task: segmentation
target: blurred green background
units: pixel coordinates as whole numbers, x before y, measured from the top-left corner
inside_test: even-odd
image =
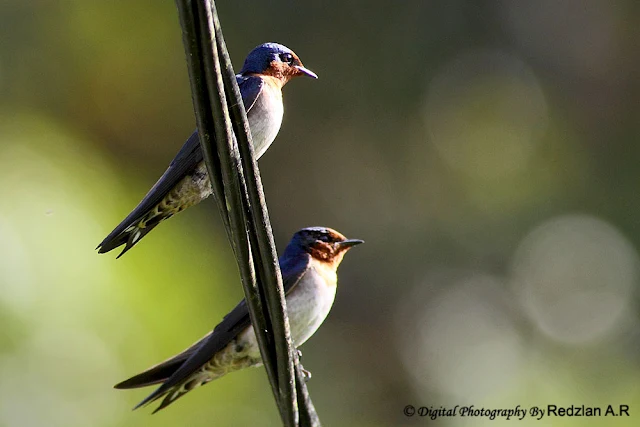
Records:
[[[629,404],[631,418],[525,418],[518,426],[636,426],[640,417],[639,216],[640,101],[637,3],[630,1],[426,1],[382,2],[347,0],[338,2],[218,2],[219,14],[236,70],[254,45],[273,40],[293,48],[320,80],[298,79],[285,88],[285,118],[277,141],[259,163],[279,250],[303,226],[324,225],[368,242],[349,253],[340,269],[340,285],[333,311],[319,332],[304,347],[304,366],[315,374],[308,387],[326,426],[426,425],[430,420],[403,416],[404,405],[500,407]],[[149,190],[195,126],[175,4],[146,0],[124,2],[9,0],[0,5],[0,426],[148,426],[277,425],[279,421],[263,368],[235,373],[202,388],[153,417],[148,409],[129,411],[151,390],[115,391],[111,385],[185,348],[212,328],[242,296],[237,270],[212,200],[171,219],[120,260],[92,250]],[[508,421],[453,417],[436,423],[449,426],[495,426]]]

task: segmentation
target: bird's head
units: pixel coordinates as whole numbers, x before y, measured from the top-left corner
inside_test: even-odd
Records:
[[[363,240],[355,239],[349,239],[340,233],[330,228],[324,227],[309,227],[300,230],[295,233],[290,244],[295,245],[311,255],[312,258],[322,262],[328,263],[335,267],[339,265],[345,253],[353,246],[363,243]]]
[[[317,75],[310,70],[304,67],[298,56],[291,50],[285,46],[275,43],[265,43],[256,47],[248,54],[240,74],[245,75],[264,75],[273,77],[283,85],[287,83],[291,78],[304,75],[317,79]]]

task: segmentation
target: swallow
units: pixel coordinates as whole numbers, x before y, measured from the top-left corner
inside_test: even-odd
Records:
[[[96,248],[99,253],[105,253],[123,245],[125,246],[118,258],[128,251],[161,222],[186,209],[200,202],[212,194],[210,182],[199,141],[197,129],[187,140],[167,169],[142,200],[134,209]],[[255,156],[259,159],[272,143],[279,132],[283,116],[282,88],[292,78],[305,75],[317,79],[317,74],[304,67],[298,56],[288,48],[276,43],[265,43],[254,48],[248,55],[240,72],[236,77],[247,114],[252,136]]]
[[[116,389],[129,389],[162,384],[133,409],[138,408],[165,397],[154,413],[166,407],[185,394],[197,387],[219,378],[228,373],[250,367],[262,366],[262,360],[254,331],[251,322],[244,298],[209,334],[184,351],[157,365],[116,385]],[[279,260],[282,275],[292,340],[296,349],[306,342],[316,331],[326,318],[334,301],[337,285],[337,269],[345,254],[350,248],[364,242],[358,239],[349,239],[333,229],[322,227],[309,227],[298,231],[293,236]]]

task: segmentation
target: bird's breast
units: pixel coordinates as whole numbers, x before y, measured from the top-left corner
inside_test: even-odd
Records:
[[[251,130],[255,155],[258,159],[267,150],[278,134],[282,122],[283,114],[283,109],[282,94],[280,89],[269,84],[265,84],[249,113],[248,118]]]
[[[292,339],[295,347],[298,347],[308,340],[317,330],[326,318],[335,299],[337,278],[335,269],[325,263],[313,262],[310,268],[304,275],[296,286],[286,297],[286,301]],[[232,365],[243,367],[261,365],[261,357],[253,326],[249,326],[239,334],[235,340],[216,356],[219,360],[214,365],[224,368],[225,373],[229,371]]]
[[[326,318],[334,301],[336,293],[336,277],[334,268],[327,270],[324,265],[313,266],[304,275],[294,289],[287,296],[287,307],[291,330],[292,339],[296,347],[301,345],[314,334]]]

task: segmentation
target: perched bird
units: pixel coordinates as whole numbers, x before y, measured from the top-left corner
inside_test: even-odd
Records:
[[[137,206],[97,247],[99,253],[106,253],[122,245],[127,245],[117,258],[125,253],[162,221],[185,209],[198,203],[212,194],[210,182],[196,130],[188,139],[165,172]],[[254,151],[257,158],[261,157],[272,143],[280,128],[283,116],[282,87],[292,78],[304,75],[317,78],[316,74],[304,67],[297,55],[285,46],[275,43],[265,43],[254,48],[248,55],[240,72],[236,77],[247,113],[253,141]]]
[[[262,365],[261,356],[245,300],[242,300],[208,335],[181,353],[115,386],[119,389],[137,388],[162,383],[160,387],[143,400],[136,408],[146,405],[164,396],[162,403],[153,413],[167,406],[186,393],[199,386],[221,377],[227,373],[250,367]],[[328,315],[334,301],[337,283],[337,269],[348,249],[364,241],[356,239],[349,239],[333,229],[322,227],[303,228],[294,234],[279,261],[282,273],[292,340],[296,348],[308,340],[316,331]]]

